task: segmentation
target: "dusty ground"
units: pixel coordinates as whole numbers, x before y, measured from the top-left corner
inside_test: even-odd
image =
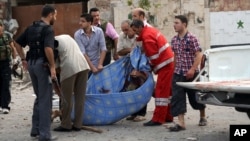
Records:
[[[199,127],[198,124],[199,116],[198,112],[191,109],[188,104],[188,112],[185,117],[187,130],[175,133],[169,132],[164,126],[152,127],[144,127],[142,122],[133,122],[124,120],[124,119],[112,125],[95,127],[104,131],[101,134],[83,130],[79,132],[61,133],[56,132],[52,131],[52,135],[58,136],[58,141],[128,141],[185,141],[193,139],[199,141],[229,141],[229,125],[234,124],[249,124],[250,122],[246,114],[237,112],[233,108],[225,107],[219,107],[215,106],[207,105],[207,110],[208,126],[204,127]],[[12,102],[10,105],[12,109],[8,115],[0,114],[0,141],[27,141],[31,140],[29,135],[31,126],[32,107],[34,99],[33,92],[31,87],[20,91],[20,83],[13,81],[12,90]],[[148,105],[147,122],[152,117],[152,113],[154,106],[154,99],[151,99]],[[58,117],[52,124],[52,129],[60,124]]]

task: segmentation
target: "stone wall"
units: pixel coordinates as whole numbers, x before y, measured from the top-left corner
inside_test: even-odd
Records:
[[[150,24],[159,29],[166,37],[169,41],[175,34],[173,27],[174,15],[184,14],[188,16],[189,20],[189,31],[195,34],[198,36],[202,47],[205,49],[209,48],[209,32],[205,32],[206,30],[206,25],[209,25],[209,11],[205,6],[205,0],[151,0],[151,8],[147,12],[147,18]],[[97,7],[101,10],[101,18],[110,20],[114,25],[117,31],[120,32],[120,25],[121,21],[127,19],[129,14],[134,7],[135,7],[139,4],[135,3],[139,0],[133,0],[133,6],[128,6],[127,0],[90,0],[88,6],[89,8],[93,7]]]
[[[6,13],[6,4],[7,0],[0,0],[0,19],[2,20],[7,17],[5,15]]]

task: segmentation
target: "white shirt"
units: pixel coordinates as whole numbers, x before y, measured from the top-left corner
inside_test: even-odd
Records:
[[[85,70],[90,69],[90,68],[78,45],[74,39],[71,36],[65,34],[61,35],[55,36],[55,38],[59,43],[58,49],[59,57],[60,62],[57,62],[61,68],[60,79],[61,82],[66,79],[72,76],[77,73]]]
[[[132,38],[128,38],[128,36],[127,36],[122,32],[121,32],[118,39],[117,52],[121,51],[123,49],[128,48],[132,48],[136,46],[137,45],[136,40],[136,35]]]

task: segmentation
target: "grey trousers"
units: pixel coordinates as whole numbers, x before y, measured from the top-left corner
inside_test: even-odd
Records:
[[[34,102],[32,120],[32,125],[31,134],[39,134],[39,140],[47,140],[51,138],[50,128],[51,124],[51,120],[52,100],[52,86],[51,82],[49,78],[50,73],[49,72],[49,68],[44,66],[43,59],[41,58],[42,59],[38,59],[35,61],[29,61],[28,64],[28,69],[31,79],[36,98]]]
[[[62,107],[61,106],[62,113],[62,117],[61,126],[64,128],[71,129],[72,127],[72,122],[73,122],[73,126],[77,128],[81,128],[82,124],[83,111],[84,105],[86,88],[87,84],[88,76],[88,70],[84,70],[86,71],[82,71],[66,79],[61,82],[62,93],[63,97],[61,97]],[[71,115],[73,104],[72,98],[74,98],[74,109],[75,113],[73,121],[71,120]]]

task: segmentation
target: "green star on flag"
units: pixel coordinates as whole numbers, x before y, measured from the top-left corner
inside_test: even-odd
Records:
[[[240,19],[237,23],[238,25],[238,30],[240,28],[244,28],[244,25],[243,27],[244,21],[243,23]]]

